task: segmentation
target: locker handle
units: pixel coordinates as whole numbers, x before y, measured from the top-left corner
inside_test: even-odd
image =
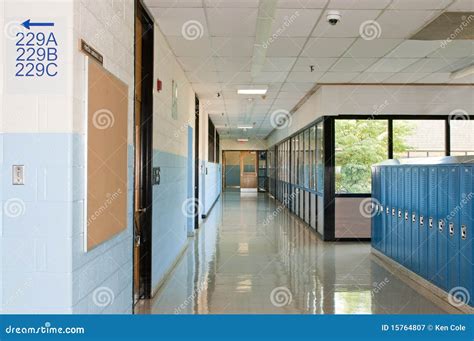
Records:
[[[444,221],[440,219],[439,222],[439,223],[438,227],[440,232],[442,232],[444,228]]]
[[[389,207],[386,207],[386,214],[389,215]]]
[[[400,218],[401,220],[402,216],[402,211],[400,210],[398,210],[398,218]]]
[[[449,235],[452,236],[454,235],[454,223],[450,222],[452,223],[449,223]]]
[[[392,208],[392,216],[395,216],[395,208]]]
[[[415,223],[416,221],[416,215],[414,212],[412,215],[412,222]]]
[[[424,217],[422,216],[420,216],[420,226],[424,226]]]
[[[429,228],[433,228],[433,219],[431,216],[429,219]]]
[[[408,211],[405,211],[405,219],[407,222],[409,218],[409,214]]]
[[[462,224],[464,225],[461,225],[461,236],[462,240],[465,240],[467,237],[467,229],[466,225]]]

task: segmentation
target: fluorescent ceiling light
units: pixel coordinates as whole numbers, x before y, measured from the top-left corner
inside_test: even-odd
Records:
[[[459,79],[465,77],[469,75],[474,74],[474,64],[471,64],[471,65],[451,73],[450,78],[453,79]]]
[[[239,89],[238,92],[238,94],[245,95],[264,95],[267,93],[267,89]]]
[[[239,142],[248,142],[249,139],[244,138],[240,138],[236,140]]]
[[[251,129],[254,127],[252,126],[238,126],[238,129]]]

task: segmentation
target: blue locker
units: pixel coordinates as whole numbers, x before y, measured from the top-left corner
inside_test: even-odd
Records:
[[[405,169],[404,192],[404,214],[403,218],[404,222],[404,236],[405,234],[404,243],[404,248],[405,264],[404,264],[407,268],[411,268],[411,238],[412,240],[411,231],[411,215],[412,209],[411,205],[412,193],[412,185],[411,187],[412,179],[412,166],[406,166]]]
[[[436,193],[438,185],[437,180],[437,167],[430,167],[428,171],[428,220],[427,224],[428,236],[428,275],[427,279],[435,284],[435,280],[437,269],[437,237],[438,233],[437,228],[437,200]]]
[[[397,253],[399,260],[401,264],[405,264],[404,239],[404,224],[403,217],[404,195],[404,168],[401,166],[398,167],[396,187],[397,187]]]
[[[371,195],[372,201],[371,210],[371,243],[373,248],[379,249],[378,241],[377,228],[378,230],[377,223],[377,216],[378,208],[377,201],[378,203],[377,196],[378,187],[377,178],[377,167],[372,167],[371,180],[371,185],[372,191]]]
[[[462,166],[460,170],[461,196],[460,207],[461,207],[460,218],[461,229],[460,250],[460,280],[459,285],[467,289],[470,295],[470,300],[468,303],[472,306],[474,306],[474,289],[473,266],[473,245],[472,232],[474,220],[474,166]]]
[[[398,196],[397,198],[398,192],[397,181],[398,171],[398,167],[393,167],[391,175],[391,182],[390,184],[392,193],[391,216],[391,248],[392,256],[396,261],[400,262],[400,259],[397,250],[398,237],[398,233],[397,229],[398,227],[397,210]]]
[[[448,214],[448,167],[444,166],[438,167],[438,172],[437,204],[437,208],[438,212],[437,217],[438,222],[437,227],[438,231],[437,236],[437,268],[435,280],[435,284],[446,291],[448,285],[447,278],[447,251],[448,247],[447,245],[448,235],[446,218]]]
[[[447,264],[448,272],[448,290],[459,285],[459,272],[460,266],[459,267],[460,228],[460,216],[459,212],[460,200],[460,183],[459,178],[460,174],[459,170],[460,166],[451,166],[448,171],[449,172],[448,189],[448,217],[447,221],[448,225],[448,260]]]
[[[380,168],[380,187],[381,185],[380,194],[381,199],[380,214],[380,251],[384,253],[386,252],[385,245],[386,239],[385,241],[386,235],[385,231],[386,227],[386,214],[385,209],[387,204],[386,203],[386,167],[382,166]]]
[[[392,217],[391,213],[392,205],[392,188],[391,181],[392,167],[386,167],[386,178],[385,185],[387,190],[386,195],[387,199],[386,208],[386,220],[385,231],[386,241],[385,239],[386,255],[392,258]]]
[[[410,253],[411,255],[411,270],[418,274],[419,274],[420,270],[419,253],[419,226],[418,222],[419,210],[419,166],[412,166],[412,191],[411,214],[411,243]]]
[[[419,195],[419,212],[418,216],[419,236],[419,259],[420,265],[419,269],[421,277],[427,278],[428,274],[428,244],[427,219],[428,205],[427,201],[428,197],[428,167],[420,167],[419,180],[419,185],[420,190]]]
[[[375,169],[376,193],[376,201],[375,199],[374,205],[376,206],[375,211],[376,234],[377,240],[376,244],[378,250],[381,250],[381,228],[382,230],[381,219],[382,216],[381,211],[381,197],[380,193],[381,189],[381,184],[380,177],[381,179],[380,171],[380,167],[376,167]]]

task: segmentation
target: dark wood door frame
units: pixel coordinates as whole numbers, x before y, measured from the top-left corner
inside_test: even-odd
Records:
[[[195,141],[194,146],[194,156],[195,160],[194,179],[194,198],[195,202],[194,207],[194,228],[197,229],[199,228],[199,179],[200,170],[199,149],[199,117],[200,119],[199,110],[199,97],[195,96],[195,125],[194,137]]]
[[[134,249],[138,247],[138,251],[134,256],[134,269],[138,266],[138,286],[134,284],[134,302],[137,298],[150,298],[152,289],[151,276],[152,254],[152,175],[153,139],[153,76],[154,54],[154,24],[150,17],[139,1],[136,1],[136,19],[139,27],[135,32],[135,57],[141,58],[141,62],[135,62],[135,74],[140,78],[135,80],[135,99],[141,103],[135,107],[135,156],[135,174],[136,178],[134,196],[134,236],[133,241]]]

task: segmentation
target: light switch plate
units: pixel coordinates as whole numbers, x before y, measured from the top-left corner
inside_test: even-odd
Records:
[[[15,185],[24,185],[25,181],[24,176],[24,165],[13,165],[12,170],[12,184]]]

